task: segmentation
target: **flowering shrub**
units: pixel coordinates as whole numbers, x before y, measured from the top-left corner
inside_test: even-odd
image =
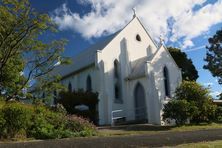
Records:
[[[68,129],[78,134],[75,136],[92,136],[96,134],[96,127],[91,123],[87,120],[80,117],[73,115],[69,115],[71,116],[67,116],[66,127]]]

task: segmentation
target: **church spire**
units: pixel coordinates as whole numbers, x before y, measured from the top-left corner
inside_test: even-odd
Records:
[[[133,18],[137,17],[136,16],[136,8],[134,8],[136,7],[132,8],[134,15],[133,13]]]

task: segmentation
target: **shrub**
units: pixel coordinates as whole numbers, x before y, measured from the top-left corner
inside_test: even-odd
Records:
[[[39,139],[48,139],[61,138],[77,136],[93,136],[96,132],[94,125],[88,121],[82,118],[74,116],[67,116],[61,108],[55,111],[50,108],[45,107],[47,106],[38,105],[32,106],[34,105],[28,105],[17,102],[12,102],[6,103],[0,108],[0,137],[7,138],[12,138],[25,137]]]
[[[60,138],[64,137],[60,134],[65,130],[64,127],[65,119],[65,115],[51,111],[47,108],[43,106],[36,106],[34,110],[34,114],[32,117],[32,123],[30,127],[29,126],[28,135],[29,137],[33,137],[37,139],[49,139]]]
[[[4,130],[7,137],[13,138],[22,130],[26,130],[30,123],[31,119],[32,111],[32,107],[28,106],[30,105],[25,105],[20,103],[14,102],[10,102],[3,106],[2,110],[0,111],[3,113],[1,113],[4,118],[4,120],[2,120],[2,127],[4,127]]]
[[[197,112],[197,108],[190,103],[185,100],[173,100],[169,101],[166,105],[165,103],[163,111],[164,112],[163,116],[163,120],[165,120],[169,118],[170,119],[174,119],[177,125],[181,125],[186,123],[185,122]]]
[[[209,91],[208,89],[193,81],[183,81],[183,82],[177,89],[175,93],[175,97],[173,99],[178,101],[170,101],[169,104],[165,105],[166,109],[163,110],[165,111],[163,115],[164,118],[169,117],[174,119],[177,120],[182,123],[185,119],[190,119],[191,122],[195,123],[206,122],[210,122],[214,120],[215,116],[216,106],[212,103],[211,99],[212,99],[210,95],[209,96]],[[186,106],[188,102],[189,106],[189,110]],[[182,113],[187,113],[183,115]]]
[[[215,114],[216,120],[220,122],[222,121],[222,106],[217,106]]]
[[[30,127],[28,131],[28,133],[29,137],[33,137],[37,139],[48,139],[63,138],[77,136],[90,136],[94,135],[95,131],[93,124],[82,118],[74,116],[67,116],[63,113],[54,112],[45,107],[41,106],[36,106],[35,109],[34,115],[32,119],[33,123]]]
[[[84,119],[80,117],[73,115],[69,115],[71,116],[67,116],[66,128],[72,131],[73,132],[77,133],[76,134],[75,136],[92,136],[96,134],[96,130],[95,126],[86,119]]]
[[[4,115],[2,111],[2,109],[0,109],[0,137],[2,137],[3,136],[5,132],[5,128],[6,120],[4,119]]]
[[[87,118],[95,124],[98,124],[98,114],[97,110],[98,98],[98,93],[88,92],[89,91],[85,92],[80,90],[79,91],[69,92],[61,92],[60,94],[60,98],[58,101],[58,103],[62,104],[65,108],[69,114],[73,114]],[[77,106],[82,104],[88,106],[89,108],[89,110],[81,111],[75,108]]]

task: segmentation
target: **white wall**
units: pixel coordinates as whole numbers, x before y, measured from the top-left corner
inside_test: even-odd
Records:
[[[182,80],[181,71],[176,64],[167,50],[163,45],[159,50],[152,62],[153,69],[154,75],[155,80],[156,88],[158,91],[159,98],[160,104],[159,109],[160,107],[160,119],[162,114],[163,105],[168,102],[170,98],[167,98],[165,94],[164,80],[163,73],[164,66],[166,66],[168,70],[169,81],[170,87],[169,85],[170,90],[170,94],[172,98],[177,87],[178,87]]]
[[[105,83],[105,87],[104,85],[106,96],[108,97],[107,100],[109,105],[108,109],[107,116],[109,116],[108,121],[106,121],[106,123],[110,123],[111,122],[110,118],[112,109],[113,110],[117,110],[127,108],[127,105],[129,100],[132,96],[131,95],[129,99],[128,93],[132,91],[132,89],[128,90],[129,84],[124,79],[129,75],[131,71],[130,62],[140,58],[143,57],[147,56],[147,53],[148,47],[151,47],[149,54],[152,56],[155,51],[157,50],[156,46],[150,38],[149,36],[142,26],[137,18],[135,18],[110,42],[100,53],[100,57],[97,62],[98,64],[102,59],[104,62],[104,69],[105,77],[104,75]],[[114,61],[116,59],[120,62],[121,66],[121,70],[122,86],[123,86],[122,91],[123,104],[117,103],[114,102],[115,98],[114,97],[114,79],[113,75]],[[137,33],[141,36],[141,41],[137,41],[136,38]],[[125,115],[127,114],[127,110],[124,110],[123,113]],[[132,107],[131,107],[128,109],[132,109]]]
[[[92,66],[90,67],[72,75],[70,75],[70,76],[63,79],[62,79],[61,83],[67,88],[68,88],[69,81],[72,85],[72,89],[74,90],[78,90],[81,89],[86,90],[86,81],[88,76],[90,75],[92,83],[92,91],[94,92],[98,92],[99,90],[98,73],[97,75],[98,71],[97,72],[94,66]]]

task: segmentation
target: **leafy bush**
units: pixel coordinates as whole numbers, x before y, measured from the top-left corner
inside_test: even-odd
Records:
[[[98,93],[89,92],[85,92],[81,90],[77,91],[69,92],[61,92],[60,94],[60,98],[58,101],[58,103],[62,104],[65,108],[69,114],[73,114],[87,118],[95,124],[98,124],[98,114],[97,110],[98,98]],[[85,105],[89,107],[89,110],[87,110],[81,111],[75,108],[75,107],[79,105]]]
[[[216,120],[220,122],[222,121],[222,106],[217,106],[215,116],[216,116]]]
[[[82,118],[74,116],[67,116],[64,112],[64,110],[58,110],[54,111],[50,108],[40,105],[34,105],[36,106],[24,104],[17,102],[13,102],[11,103],[7,103],[3,105],[0,109],[0,137],[9,138],[16,138],[19,136],[30,138],[41,139],[48,139],[61,138],[77,136],[91,136],[95,134],[96,130],[94,126],[88,121]]]
[[[174,119],[177,125],[180,125],[185,124],[185,123],[187,120],[188,119],[192,116],[190,111],[192,107],[190,106],[191,104],[185,100],[172,100],[170,101],[166,104],[164,106],[163,113],[164,111],[163,118],[165,121],[167,118],[172,119]]]
[[[75,136],[92,136],[96,134],[96,129],[94,125],[92,124],[87,120],[80,117],[73,115],[69,115],[71,116],[67,116],[66,128],[78,134]]]
[[[11,102],[4,105],[1,110],[1,115],[4,119],[0,120],[2,121],[2,123],[1,127],[3,128],[2,131],[5,131],[5,136],[10,137],[8,138],[13,138],[22,130],[26,130],[30,123],[31,119],[32,111],[32,107],[28,106],[29,105],[24,105],[20,103],[15,102]]]
[[[49,110],[42,106],[36,106],[34,110],[34,116],[32,116],[32,121],[33,121],[31,125],[28,130],[28,135],[29,137],[33,137],[37,139],[47,139],[58,138],[58,136],[56,134],[55,129],[53,123],[53,121],[50,122],[50,119],[54,118],[52,113]]]
[[[1,108],[0,110],[0,137],[2,137],[5,131],[5,127],[6,121],[4,118],[4,115]]]
[[[163,116],[165,120],[167,117],[173,119],[178,120],[179,124],[184,124],[183,120],[190,119],[191,123],[209,122],[214,121],[215,117],[216,106],[212,103],[212,99],[210,95],[209,96],[209,91],[208,89],[193,81],[183,81],[183,82],[177,89],[175,93],[175,97],[173,99],[176,101],[170,101],[167,105],[166,103]],[[186,106],[188,105],[189,107]]]

